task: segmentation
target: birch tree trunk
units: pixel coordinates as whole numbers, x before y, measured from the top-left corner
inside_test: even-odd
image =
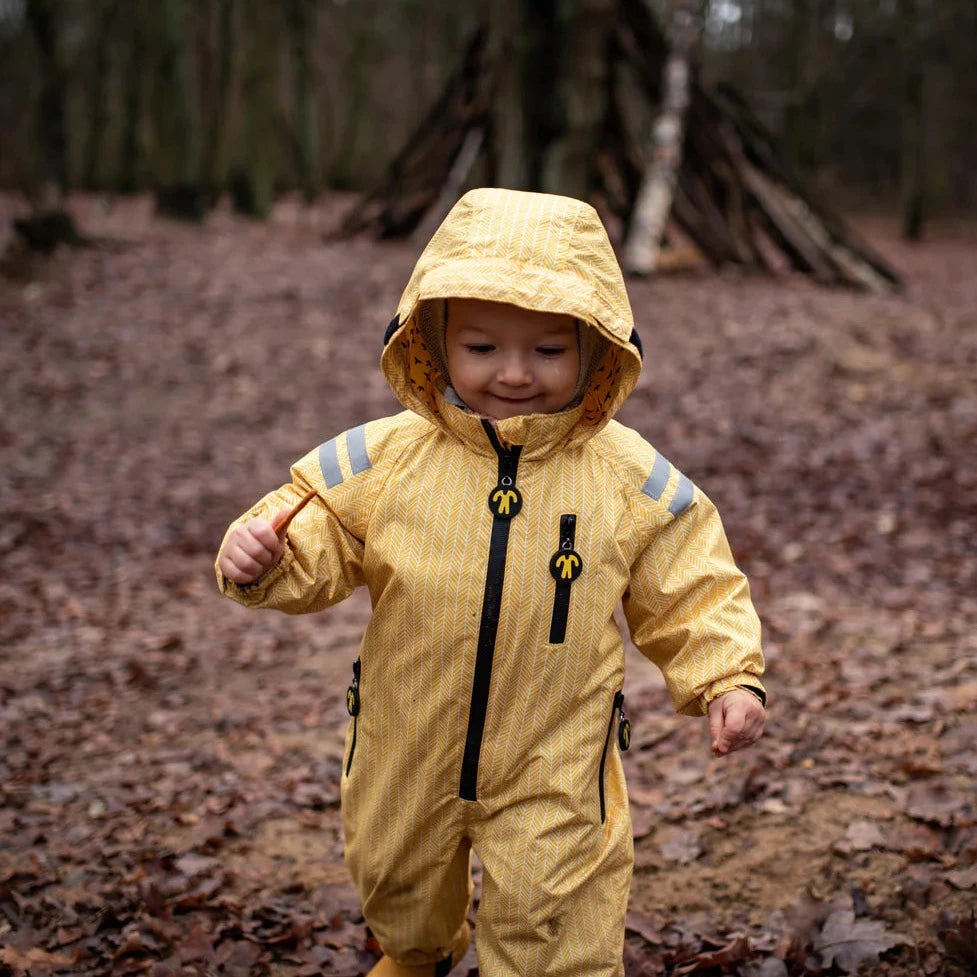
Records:
[[[651,153],[635,204],[623,256],[625,270],[633,274],[652,274],[658,262],[661,241],[671,209],[680,169],[685,129],[685,115],[689,102],[690,55],[701,29],[697,0],[672,0],[672,18],[670,28],[671,46],[663,74],[661,111],[654,125]]]

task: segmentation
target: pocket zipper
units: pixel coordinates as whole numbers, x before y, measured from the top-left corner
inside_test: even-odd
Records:
[[[623,707],[624,697],[623,692],[619,691],[615,693],[600,763],[598,784],[600,808],[600,824],[604,823],[606,819],[605,784],[604,783],[607,754],[615,719],[619,718],[618,743],[620,748],[626,750],[630,744],[630,724],[625,715]],[[626,735],[621,734],[626,728]]]
[[[358,657],[353,664],[353,681],[347,690],[347,710],[353,721],[352,739],[345,769],[345,775],[349,776],[357,741],[357,719],[360,708],[359,686],[361,669],[360,659]]]
[[[549,571],[555,582],[554,596],[549,636],[549,644],[561,644],[565,643],[569,611],[571,585],[580,575],[583,569],[582,558],[575,548],[576,514],[563,514],[560,519],[558,546],[549,563]]]

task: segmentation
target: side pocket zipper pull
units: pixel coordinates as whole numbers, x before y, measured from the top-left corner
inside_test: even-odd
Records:
[[[623,695],[619,707],[617,736],[619,748],[622,752],[626,752],[629,748],[631,743],[631,725],[629,720],[627,719],[623,705]]]
[[[347,690],[347,708],[349,715],[353,717],[357,716],[360,708],[359,684],[360,674],[360,660],[358,657],[353,664],[353,681]]]

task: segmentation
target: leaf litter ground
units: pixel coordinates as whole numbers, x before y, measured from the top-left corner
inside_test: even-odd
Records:
[[[412,245],[321,241],[342,200],[309,210],[285,200],[265,226],[217,213],[198,229],[153,219],[149,201],[77,197],[71,206],[96,247],[61,254],[0,280],[4,385],[0,612],[0,974],[359,974],[375,959],[342,860],[338,792],[349,669],[369,606],[361,594],[325,615],[299,619],[245,611],[217,597],[210,566],[226,523],[285,477],[291,461],[338,431],[398,408],[376,368],[382,334],[417,254]],[[705,724],[673,716],[657,673],[631,649],[627,690],[635,742],[626,759],[637,843],[626,961],[628,974],[974,974],[977,882],[977,329],[977,236],[971,226],[945,227],[916,249],[899,242],[884,221],[863,221],[863,231],[908,277],[906,294],[884,298],[822,289],[798,277],[774,281],[701,271],[628,285],[647,353],[642,385],[621,413],[716,500],[764,621],[771,703],[767,736],[755,750],[720,761],[710,759]],[[0,197],[0,216],[9,220],[19,205]]]

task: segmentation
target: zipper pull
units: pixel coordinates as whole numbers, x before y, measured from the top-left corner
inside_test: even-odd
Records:
[[[359,685],[361,664],[358,657],[353,664],[353,681],[347,690],[347,709],[350,716],[356,717],[360,709]]]
[[[618,731],[617,735],[619,748],[622,752],[626,752],[629,748],[631,743],[631,725],[629,720],[627,719],[623,705],[623,696],[622,694],[619,706],[618,719]]]
[[[520,492],[516,488],[512,477],[504,474],[490,494],[488,501],[489,507],[496,518],[507,520],[517,515],[522,506],[522,498]]]

